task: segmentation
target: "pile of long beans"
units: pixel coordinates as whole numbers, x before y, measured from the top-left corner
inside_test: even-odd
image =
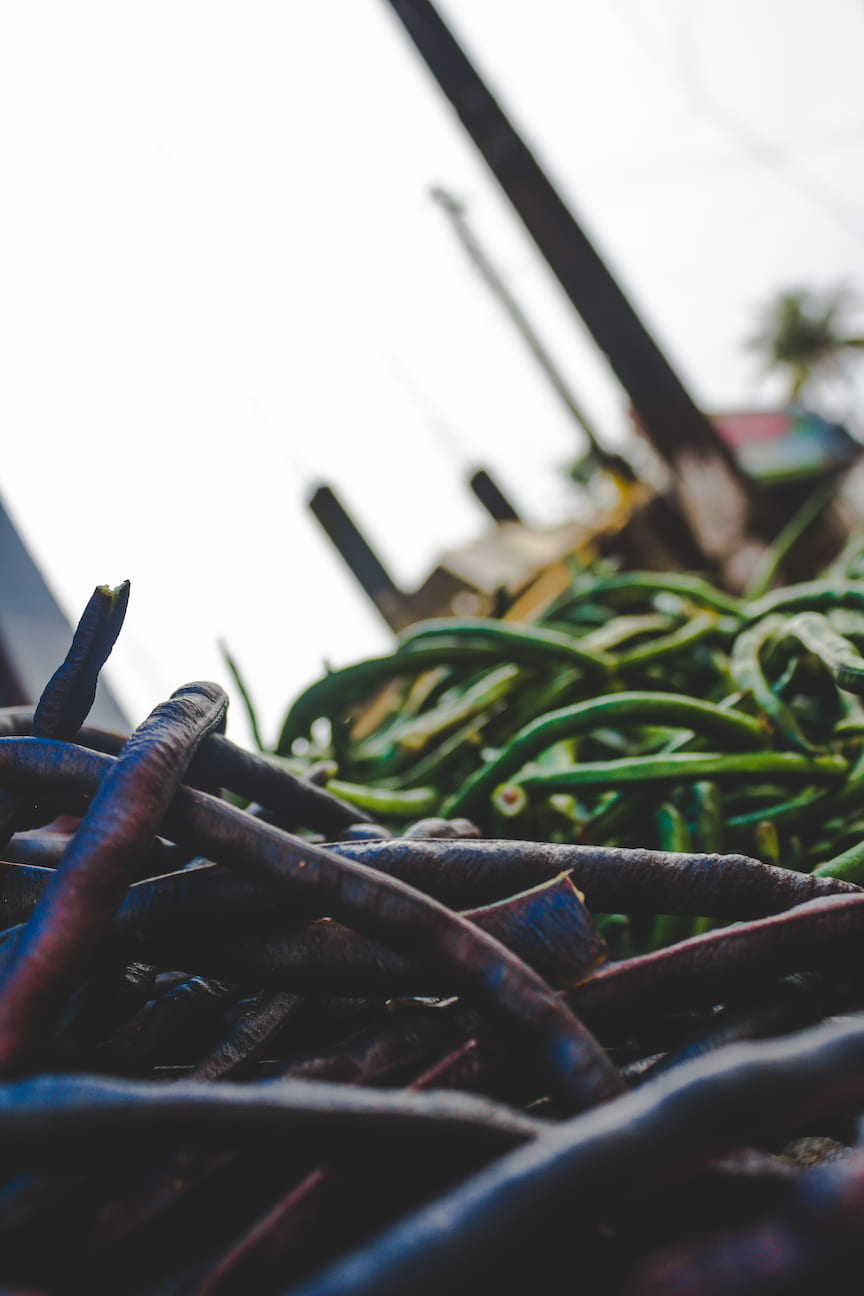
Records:
[[[864,1248],[858,1117],[864,1106],[864,889],[820,867],[807,872],[738,851],[721,853],[689,827],[693,789],[720,811],[749,761],[747,804],[777,829],[776,794],[821,806],[821,832],[854,819],[855,713],[846,696],[862,679],[852,622],[829,621],[832,608],[857,615],[854,580],[838,580],[819,607],[777,600],[764,612],[703,603],[711,634],[675,625],[672,611],[707,585],[594,575],[537,630],[478,623],[421,628],[389,660],[332,676],[293,708],[283,747],[324,714],[332,724],[288,757],[244,751],[225,736],[226,694],[214,683],[185,684],[126,737],[87,725],[98,676],[123,624],[129,586],[97,588],[38,707],[0,710],[0,1291],[25,1296],[289,1296],[376,1296],[517,1289],[628,1293],[784,1290],[808,1281],[837,1292]],[[690,680],[737,676],[736,651],[756,673],[720,698],[649,687],[658,663]],[[690,832],[685,849],[626,841],[675,816]],[[611,652],[629,619],[642,688],[624,688],[624,649]],[[616,598],[636,589],[654,610],[614,611]],[[481,832],[528,822],[549,827],[542,837]],[[409,684],[369,700],[410,658]],[[769,717],[759,678],[795,724]],[[439,783],[401,779],[438,759]],[[597,782],[599,766],[650,772]],[[366,770],[365,785],[333,777],[334,758],[352,774]],[[690,644],[685,657],[656,650],[669,636]],[[817,726],[816,691],[835,708]],[[592,842],[585,823],[619,824]],[[589,607],[605,644],[579,621]],[[559,773],[595,769],[561,786]]]
[[[698,577],[679,573],[617,572],[602,564],[574,574],[572,586],[534,625],[480,618],[453,618],[421,623],[402,634],[393,653],[330,672],[306,689],[288,709],[275,751],[291,765],[339,790],[392,830],[414,814],[472,820],[485,836],[709,853],[735,851],[799,871],[864,881],[864,582],[860,540],[854,540],[821,580],[784,587],[750,601],[734,597]],[[616,916],[617,947],[634,950],[688,934],[687,924],[631,925]]]

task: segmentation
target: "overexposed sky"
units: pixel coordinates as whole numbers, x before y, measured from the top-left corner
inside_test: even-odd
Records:
[[[270,739],[290,698],[322,669],[386,647],[390,637],[304,509],[316,482],[331,481],[399,581],[416,586],[444,547],[472,539],[487,523],[463,482],[471,465],[489,466],[530,521],[559,521],[571,504],[559,468],[578,448],[578,436],[466,259],[428,188],[440,183],[466,201],[471,224],[546,338],[582,402],[612,441],[625,429],[624,399],[384,0],[117,3],[113,0],[34,0],[0,5],[0,159],[4,184],[0,282],[1,414],[4,431],[0,491],[62,606],[74,621],[95,583],[133,581],[129,615],[107,674],[133,723],[178,685],[200,677],[229,682],[215,643],[223,636],[245,670]],[[864,3],[852,0],[615,0],[448,0],[441,9],[706,409],[750,406],[776,396],[741,347],[762,302],[781,287],[851,282],[864,292]],[[228,731],[244,742],[248,734],[236,701]]]

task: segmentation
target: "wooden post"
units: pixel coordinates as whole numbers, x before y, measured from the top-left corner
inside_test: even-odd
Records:
[[[521,522],[521,518],[515,508],[503,493],[497,483],[485,469],[480,468],[473,473],[469,479],[469,486],[475,496],[495,522]]]
[[[391,629],[398,629],[403,623],[398,611],[403,595],[332,489],[326,485],[320,485],[309,499],[309,508],[373,604]]]

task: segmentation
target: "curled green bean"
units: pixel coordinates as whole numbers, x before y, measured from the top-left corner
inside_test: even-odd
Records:
[[[815,655],[824,663],[840,688],[859,694],[864,693],[864,659],[850,641],[834,629],[822,614],[815,612],[802,612],[787,621],[784,632],[786,636],[797,639],[807,650]]]
[[[442,735],[494,705],[507,696],[519,681],[521,674],[519,667],[508,665],[485,673],[481,679],[467,686],[457,699],[446,697],[433,707],[414,717],[397,724],[374,742],[370,741],[357,751],[358,761],[366,757],[384,756],[391,751],[419,753],[426,749],[433,739]]]
[[[651,571],[634,571],[601,578],[573,596],[577,599],[618,592],[643,593],[648,597],[658,593],[674,593],[684,598],[736,617],[744,615],[746,605],[740,600],[719,590],[701,578],[681,573],[659,573]]]
[[[807,757],[791,752],[758,752],[750,754],[684,753],[639,757],[627,760],[586,763],[562,770],[546,771],[537,770],[520,776],[519,783],[526,788],[546,792],[568,791],[576,787],[613,788],[628,784],[667,782],[687,782],[705,779],[727,780],[744,776],[776,776],[783,780],[831,780],[843,778],[849,765],[842,757],[826,756]]]
[[[412,819],[430,814],[438,805],[439,795],[433,787],[426,787],[407,789],[396,789],[359,785],[332,778],[326,787],[341,799],[357,806],[364,811],[397,819]]]
[[[828,579],[802,582],[792,586],[775,590],[754,602],[744,605],[743,614],[748,624],[776,612],[788,614],[807,610],[825,612],[837,608],[848,608],[864,612],[864,582]]]
[[[471,776],[459,790],[445,802],[442,811],[446,817],[461,815],[543,749],[566,738],[591,731],[603,725],[660,725],[690,730],[735,748],[757,749],[765,746],[767,735],[760,722],[739,712],[728,710],[711,703],[662,692],[632,691],[597,698],[548,713],[525,726],[499,755]]]
[[[765,617],[738,636],[733,647],[730,660],[730,668],[734,679],[739,688],[750,691],[758,705],[779,736],[796,751],[813,752],[813,745],[806,739],[790,709],[771,687],[764,673],[761,660],[762,653],[783,634],[786,624],[782,617],[775,615]]]
[[[565,770],[534,770],[519,777],[519,784],[536,792],[569,792],[576,788],[618,788],[628,784],[663,783],[689,783],[701,779],[761,778],[774,775],[783,780],[825,780],[843,779],[849,764],[840,756],[801,756],[796,752],[758,752],[730,755],[714,752],[680,752],[670,756],[641,756],[623,761],[589,761]]]
[[[642,638],[655,632],[669,633],[675,624],[673,618],[664,613],[649,613],[645,614],[621,615],[583,636],[581,642],[584,647],[594,650],[609,651],[634,638]]]
[[[276,755],[289,755],[294,740],[307,734],[313,722],[320,717],[329,717],[369,696],[372,691],[393,679],[415,677],[428,670],[445,665],[497,664],[503,656],[493,645],[458,641],[452,642],[405,646],[393,654],[368,659],[328,673],[305,690],[293,703],[284,721],[276,747]]]
[[[667,635],[660,636],[619,655],[617,659],[618,670],[623,670],[644,665],[673,655],[687,649],[716,633],[722,627],[719,619],[714,613],[701,613],[681,627]]]
[[[691,834],[683,814],[671,801],[662,803],[656,814],[658,838],[661,850],[677,853],[687,853],[692,851]],[[692,932],[692,918],[688,916],[661,914],[655,919],[651,940],[651,948],[658,948],[687,938]]]
[[[864,842],[858,842],[847,850],[835,856],[813,870],[813,875],[819,877],[832,877],[860,884],[864,877]]]
[[[404,647],[431,644],[438,642],[453,643],[462,641],[494,647],[502,659],[526,662],[542,666],[556,661],[562,664],[579,666],[589,677],[600,682],[607,682],[612,673],[613,663],[603,652],[585,648],[573,636],[540,627],[526,627],[483,618],[445,618],[423,622],[401,634],[400,641]]]

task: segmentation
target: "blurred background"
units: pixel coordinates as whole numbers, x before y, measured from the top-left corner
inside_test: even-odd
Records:
[[[245,674],[270,741],[291,698],[322,670],[389,647],[393,637],[309,512],[311,492],[329,482],[402,589],[419,587],[444,550],[476,540],[491,524],[466,482],[483,465],[527,523],[541,529],[591,514],[598,486],[570,475],[588,442],[468,255],[436,186],[452,199],[534,327],[603,445],[633,451],[629,402],[385,0],[235,4],[183,0],[145,5],[34,3],[4,7],[0,45],[3,171],[0,416],[5,430],[0,499],[60,608],[73,624],[96,583],[133,582],[128,618],[105,675],[131,724],[185,681],[212,677],[232,692],[231,736],[247,742],[248,728],[218,642],[223,640]],[[699,405],[710,414],[785,410],[793,396],[863,439],[861,364],[864,227],[864,7],[859,0],[613,0],[602,6],[547,0],[443,0],[436,6],[526,140]],[[829,318],[841,345],[813,373],[770,362],[782,301]]]

